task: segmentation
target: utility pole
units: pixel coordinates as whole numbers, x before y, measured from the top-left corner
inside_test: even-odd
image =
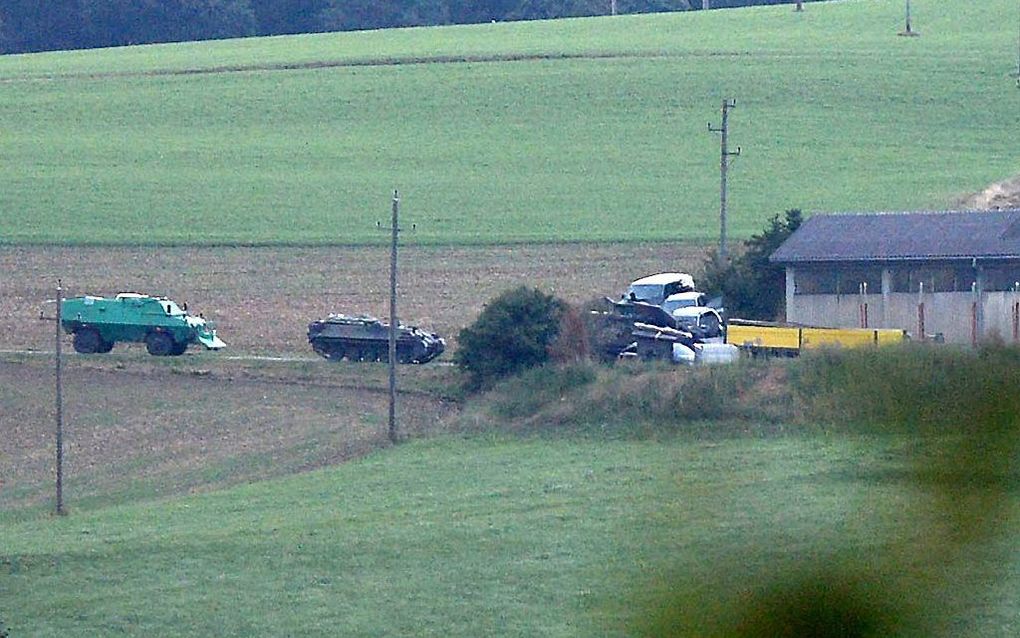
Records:
[[[898,35],[905,36],[911,36],[911,37],[920,35],[920,34],[912,30],[910,0],[906,0],[905,19],[905,30]]]
[[[611,0],[610,6],[611,10],[611,15],[615,16],[616,14],[617,16],[617,0]]]
[[[1020,0],[1018,0],[1018,38],[1017,43],[1018,47],[1017,52],[1017,74],[1016,85],[1019,90],[1020,88]]]
[[[797,0],[796,2],[796,6],[795,11],[799,12],[803,11],[803,4],[802,0]]]
[[[63,503],[63,439],[62,394],[61,363],[62,356],[61,347],[62,281],[58,278],[57,291],[55,330],[55,392],[56,436],[56,515],[65,515]]]
[[[710,0],[702,0],[702,10],[706,10],[710,9]]]
[[[722,103],[722,123],[720,128],[714,128],[709,122],[708,131],[721,133],[720,186],[720,239],[718,255],[720,261],[725,261],[727,257],[727,179],[728,167],[731,157],[740,156],[741,150],[739,146],[732,152],[728,150],[728,122],[729,110],[735,107],[736,103],[735,99],[724,99]]]
[[[389,440],[394,444],[398,442],[398,435],[396,421],[396,351],[397,317],[396,305],[397,301],[397,256],[399,227],[398,223],[399,211],[399,192],[395,189],[393,193],[392,203],[390,281],[390,318],[388,352],[389,376],[389,401],[388,432]]]

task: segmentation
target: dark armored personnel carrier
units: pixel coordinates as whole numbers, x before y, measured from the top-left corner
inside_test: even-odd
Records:
[[[308,339],[314,351],[327,359],[334,360],[346,359],[350,361],[388,361],[389,325],[373,317],[363,316],[351,316],[340,314],[312,322],[308,327]],[[412,326],[397,325],[396,359],[400,363],[427,363],[441,354],[445,348],[445,341],[436,335]]]

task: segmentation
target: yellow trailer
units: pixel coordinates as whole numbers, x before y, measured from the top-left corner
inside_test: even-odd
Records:
[[[726,343],[734,345],[753,354],[760,354],[784,356],[797,356],[802,350],[826,347],[854,347],[884,345],[903,342],[909,339],[905,330],[897,329],[827,328],[822,327],[794,326],[771,323],[734,319],[729,322],[726,337]]]

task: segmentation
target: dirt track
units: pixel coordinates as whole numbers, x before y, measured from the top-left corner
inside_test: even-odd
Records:
[[[57,277],[64,281],[65,296],[85,294],[111,295],[124,290],[164,295],[185,303],[215,322],[219,332],[233,352],[308,353],[305,333],[308,322],[332,312],[388,317],[389,253],[386,247],[262,248],[85,248],[0,246],[0,349],[52,349],[52,324],[37,320],[41,309],[53,309],[42,302],[54,298]],[[400,254],[399,315],[404,322],[420,325],[454,341],[458,330],[474,320],[485,302],[501,291],[519,285],[534,286],[575,303],[601,296],[619,294],[629,281],[649,273],[675,269],[698,272],[703,260],[703,248],[665,244],[605,245],[572,244],[504,247],[436,248],[405,247]]]

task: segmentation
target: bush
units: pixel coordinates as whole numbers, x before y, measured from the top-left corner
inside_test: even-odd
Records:
[[[488,303],[475,322],[460,331],[458,338],[459,347],[454,357],[456,364],[469,374],[469,385],[474,389],[490,386],[496,380],[545,363],[550,360],[550,349],[560,332],[560,325],[567,308],[567,303],[540,291],[522,286],[501,294]]]

